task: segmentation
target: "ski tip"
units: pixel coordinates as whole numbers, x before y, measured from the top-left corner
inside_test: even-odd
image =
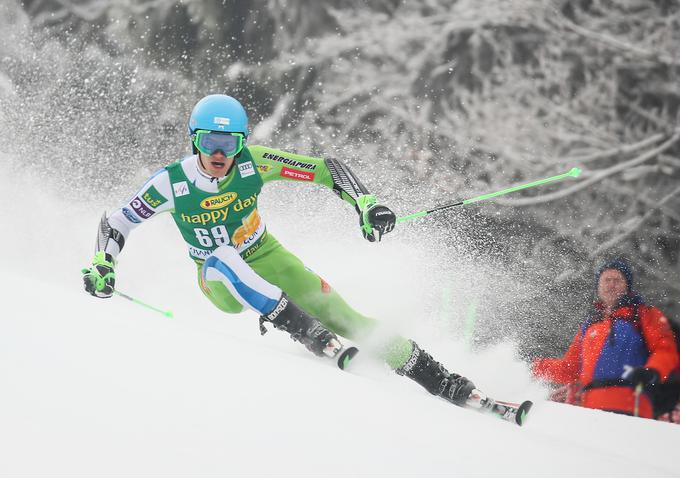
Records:
[[[341,352],[338,357],[337,362],[338,367],[343,370],[348,366],[350,362],[353,358],[358,352],[358,348],[352,346],[348,347]]]
[[[533,405],[532,401],[527,400],[522,403],[518,408],[515,418],[517,425],[522,426],[525,422],[528,414]]]

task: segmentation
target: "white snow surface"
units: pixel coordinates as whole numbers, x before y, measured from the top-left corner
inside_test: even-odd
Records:
[[[546,402],[544,389],[530,380],[526,365],[515,358],[511,343],[471,354],[453,337],[416,318],[423,314],[417,301],[429,266],[422,250],[399,242],[398,230],[381,245],[365,243],[361,238],[337,240],[340,229],[358,237],[354,216],[331,216],[332,227],[311,231],[289,223],[290,215],[267,215],[273,232],[356,306],[398,328],[404,328],[450,369],[465,374],[490,395],[515,402],[528,397],[537,402],[524,428],[434,399],[412,382],[389,371],[362,352],[349,372],[339,371],[330,360],[318,359],[275,329],[260,338],[254,313],[226,317],[203,298],[195,283],[195,270],[168,215],[134,231],[117,268],[119,289],[175,313],[171,319],[119,298],[95,300],[82,291],[80,269],[89,262],[101,205],[61,200],[58,188],[36,193],[19,178],[0,179],[1,248],[7,253],[0,272],[2,311],[0,318],[0,477],[338,477],[342,476],[541,477],[680,477],[677,451],[680,438],[679,426]],[[284,209],[271,202],[270,214]]]

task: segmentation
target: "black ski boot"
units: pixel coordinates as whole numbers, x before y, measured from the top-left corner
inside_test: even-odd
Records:
[[[411,341],[413,348],[412,354],[405,365],[401,368],[396,370],[397,374],[407,376],[425,388],[429,393],[439,396],[456,405],[461,406],[465,405],[472,392],[476,388],[474,384],[466,378],[456,374],[449,373],[440,363],[435,360],[426,352],[419,347],[415,342]]]
[[[327,329],[315,318],[311,316],[301,309],[288,298],[286,294],[282,294],[281,299],[273,311],[260,317],[260,329],[262,336],[267,330],[264,326],[264,322],[271,322],[276,329],[288,332],[293,340],[301,342],[309,350],[318,356],[335,357],[342,348],[342,345],[335,334]]]

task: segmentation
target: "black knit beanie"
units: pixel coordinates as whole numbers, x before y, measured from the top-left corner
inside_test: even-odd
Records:
[[[627,283],[629,293],[633,286],[633,273],[632,269],[630,265],[625,259],[621,258],[614,258],[616,259],[609,260],[601,264],[597,271],[596,276],[596,281],[599,282],[599,279],[602,273],[606,270],[612,269],[620,271],[623,275]]]

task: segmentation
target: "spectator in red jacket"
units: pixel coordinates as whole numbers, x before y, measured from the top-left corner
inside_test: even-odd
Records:
[[[535,360],[531,367],[535,377],[566,386],[566,390],[571,392],[566,401],[586,407],[649,418],[654,418],[658,413],[654,407],[654,396],[655,386],[669,378],[678,368],[679,359],[674,337],[667,320],[659,309],[645,303],[641,296],[632,291],[633,274],[629,264],[620,258],[601,265],[597,273],[597,299],[590,313],[577,332],[563,358],[545,358]]]

